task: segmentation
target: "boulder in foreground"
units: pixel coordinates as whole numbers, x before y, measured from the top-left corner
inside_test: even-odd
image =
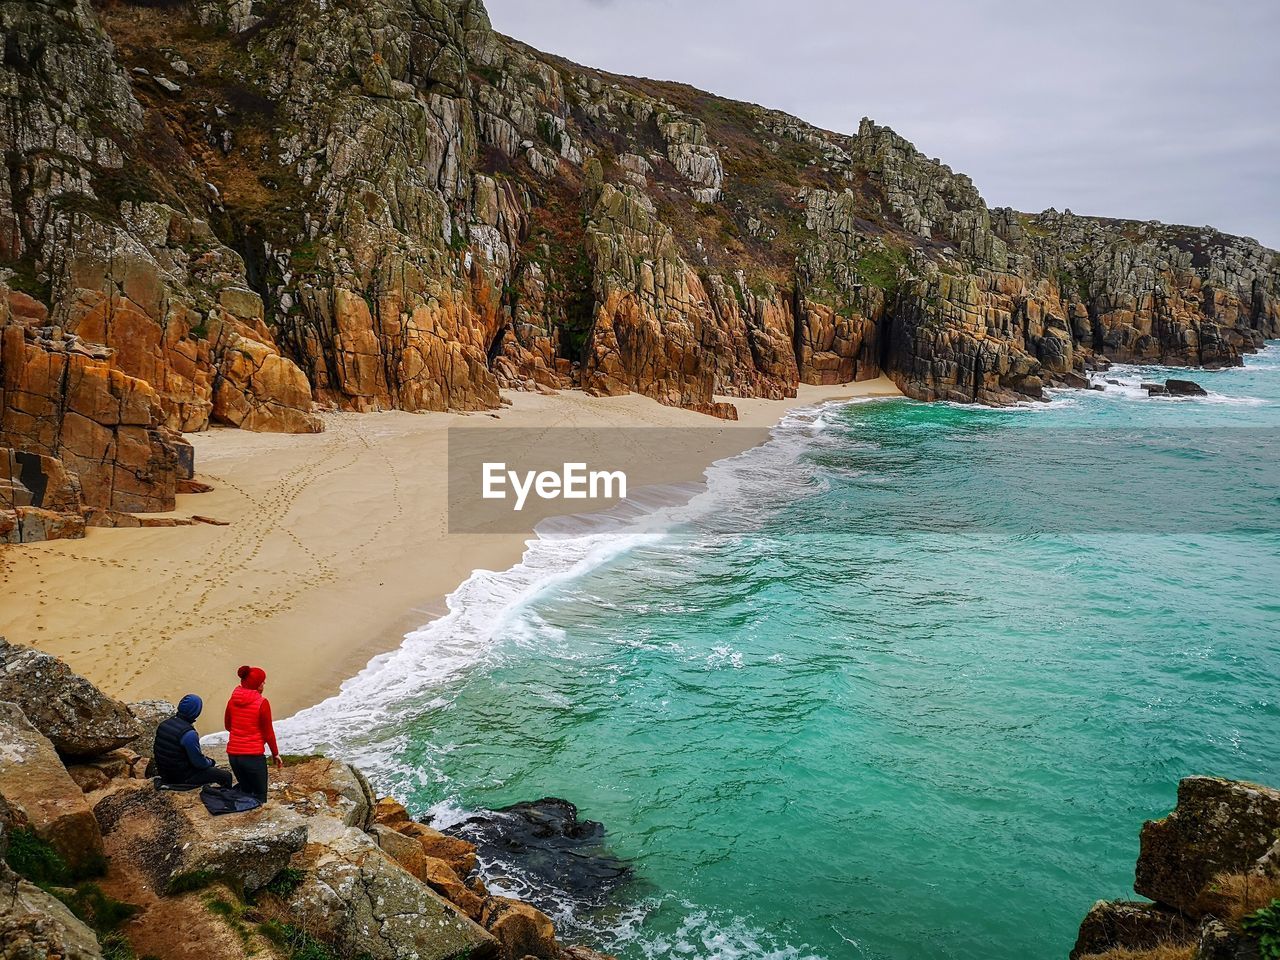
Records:
[[[554,960],[560,956],[561,950],[556,940],[554,926],[548,917],[529,904],[503,897],[492,897],[486,902],[482,918],[485,926],[499,940],[501,960],[521,960],[527,956]]]
[[[0,700],[16,704],[30,722],[64,756],[80,757],[95,756],[129,744],[139,736],[142,729],[126,705],[108,696],[87,680],[75,673],[61,660],[32,648],[11,644],[0,636]]]
[[[0,824],[15,830],[27,830],[52,847],[72,871],[91,871],[102,863],[103,844],[98,825],[81,789],[64,768],[52,744],[31,725],[17,706],[0,701]]]
[[[1204,890],[1220,875],[1248,873],[1271,848],[1280,832],[1280,790],[1234,781],[1198,776],[1181,780],[1176,809],[1164,819],[1146,822],[1141,831],[1141,847],[1134,888],[1139,894],[1199,918]]]
[[[389,858],[368,835],[353,827],[331,836],[318,837],[293,864],[304,872],[306,880],[289,896],[286,905],[293,922],[336,949],[340,956],[367,957],[371,960],[399,960],[409,956],[424,960],[479,960],[496,955],[495,941],[487,932]]]
[[[1196,933],[1194,924],[1177,911],[1158,904],[1132,901],[1097,901],[1081,924],[1076,943],[1070,955],[1071,960],[1090,955],[1101,954],[1116,948],[1135,950],[1150,949],[1169,942],[1187,942]]]
[[[125,859],[138,866],[161,893],[176,893],[218,881],[249,895],[262,888],[288,866],[291,857],[303,849],[308,831],[303,820],[291,810],[270,806],[224,818],[212,818],[204,808],[198,791],[182,793],[156,791],[149,782],[134,789],[122,788],[100,800],[94,808],[111,857]]]
[[[56,897],[17,876],[0,860],[0,885],[4,892],[0,902],[0,956],[7,960],[102,960],[103,956],[95,934]]]

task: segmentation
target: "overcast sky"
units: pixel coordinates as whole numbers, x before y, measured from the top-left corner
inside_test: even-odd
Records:
[[[1215,226],[1280,248],[1280,0],[759,0],[486,0],[495,28],[543,50],[616,73],[682,81],[718,94],[784,110],[822,127],[852,133],[863,115],[892,127],[923,151],[972,177],[988,203],[1035,212],[1050,206],[1082,213]]]

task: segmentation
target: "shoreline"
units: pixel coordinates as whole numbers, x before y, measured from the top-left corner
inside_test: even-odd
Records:
[[[129,701],[197,693],[207,701],[205,728],[221,726],[216,708],[235,683],[235,668],[248,661],[266,668],[274,714],[281,719],[326,700],[377,657],[398,649],[405,637],[446,613],[445,597],[479,570],[505,571],[521,561],[532,532],[449,533],[447,519],[447,435],[450,427],[509,428],[582,430],[635,427],[700,428],[685,450],[613,450],[629,468],[659,470],[667,482],[699,481],[712,463],[752,447],[790,411],[836,400],[902,396],[890,380],[880,379],[842,385],[800,387],[797,398],[782,400],[735,399],[740,421],[719,421],[639,396],[592,398],[574,390],[553,394],[503,394],[512,404],[490,413],[429,413],[325,414],[327,432],[317,435],[258,434],[222,429],[189,436],[197,451],[197,478],[214,486],[212,493],[179,496],[174,517],[209,516],[229,524],[90,531],[84,540],[50,542],[0,550],[0,579],[7,599],[0,613],[0,635],[58,656],[113,695]],[[583,507],[559,501],[542,515],[580,513]]]

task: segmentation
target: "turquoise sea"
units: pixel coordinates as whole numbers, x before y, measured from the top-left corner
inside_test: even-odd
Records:
[[[1280,417],[1280,345],[1271,345],[1240,369],[1214,372],[1115,367],[1107,391],[1058,391],[1050,404],[1001,410],[891,400],[835,405],[792,413],[766,445],[712,468],[706,493],[637,527],[591,527],[538,540],[513,571],[477,574],[451,598],[451,611],[349,683],[342,695],[284,724],[294,743],[307,738],[367,766],[384,788],[447,824],[471,811],[557,795],[606,825],[612,851],[635,862],[636,880],[603,909],[561,901],[557,919],[574,936],[624,958],[825,958],[1035,960],[1065,957],[1092,901],[1130,895],[1140,822],[1172,808],[1178,778],[1196,772],[1280,783],[1280,489],[1275,485]],[[1188,375],[1212,391],[1207,399],[1149,399],[1138,381]],[[520,872],[493,862],[494,888],[522,891]]]

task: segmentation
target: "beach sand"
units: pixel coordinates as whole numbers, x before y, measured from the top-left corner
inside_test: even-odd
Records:
[[[492,414],[327,414],[325,434],[313,436],[270,435],[220,429],[190,436],[197,454],[197,478],[214,486],[213,492],[179,497],[174,517],[207,516],[229,524],[135,529],[92,529],[84,540],[0,548],[0,636],[56,654],[115,696],[131,701],[199,693],[209,704],[205,730],[221,725],[220,709],[242,663],[261,665],[269,672],[266,692],[279,718],[331,696],[373,657],[398,646],[405,633],[445,612],[444,597],[477,569],[504,570],[520,560],[529,532],[449,533],[447,516],[448,432],[451,427],[526,428],[531,442],[549,428],[689,427],[687,442],[671,442],[666,431],[660,451],[625,441],[608,451],[611,470],[620,463],[671,482],[698,480],[710,463],[757,444],[788,410],[833,399],[899,395],[891,381],[880,379],[850,385],[802,388],[794,401],[734,400],[741,415],[736,425],[660,404],[643,397],[591,398],[579,392],[507,395],[512,404]],[[560,502],[541,511],[571,513],[585,508]]]

